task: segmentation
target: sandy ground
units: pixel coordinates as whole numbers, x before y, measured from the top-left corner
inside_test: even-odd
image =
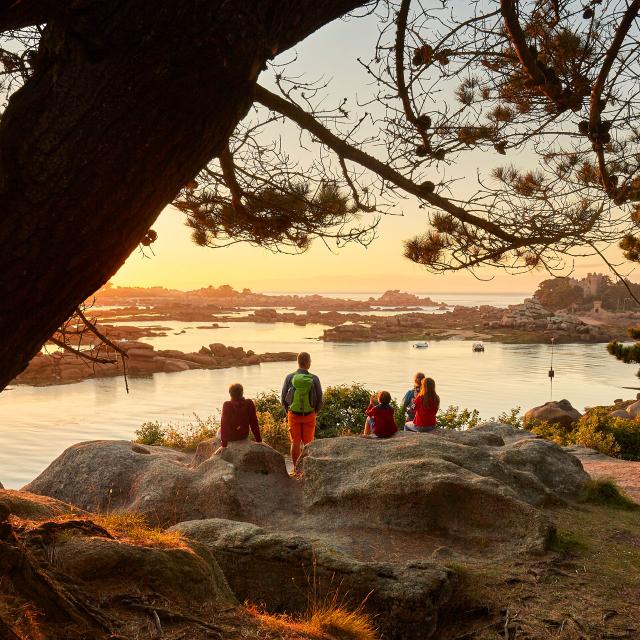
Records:
[[[609,460],[605,461],[599,460],[581,460],[586,471],[594,478],[603,478],[612,479],[632,497],[636,501],[640,503],[640,462],[627,461],[623,460]]]

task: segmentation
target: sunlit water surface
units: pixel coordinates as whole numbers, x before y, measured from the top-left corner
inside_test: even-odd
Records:
[[[359,382],[377,390],[387,389],[397,398],[410,386],[414,371],[421,370],[435,378],[444,406],[451,404],[479,409],[485,419],[515,406],[526,408],[543,403],[551,397],[547,374],[551,353],[548,345],[517,345],[486,343],[486,353],[472,353],[470,342],[457,340],[432,341],[426,350],[413,349],[411,342],[382,342],[358,344],[336,344],[315,341],[325,327],[317,325],[265,324],[237,322],[220,329],[196,329],[203,323],[161,322],[171,328],[168,336],[146,339],[157,347],[196,351],[202,345],[218,342],[260,352],[310,350],[313,358],[313,369],[321,378],[324,385]],[[69,445],[83,440],[111,438],[131,439],[142,422],[149,420],[180,422],[189,420],[194,412],[203,417],[218,414],[229,384],[238,381],[243,384],[249,398],[260,391],[279,388],[285,375],[293,369],[293,363],[283,362],[220,370],[196,370],[129,379],[130,393],[126,393],[122,378],[92,380],[70,385],[43,387],[14,387],[0,394],[0,480],[7,488],[19,488],[32,479]],[[611,401],[619,397],[633,397],[635,392],[621,388],[637,384],[634,368],[619,362],[607,354],[603,344],[557,345],[554,357],[555,378],[553,396],[557,399],[566,397],[578,408]]]

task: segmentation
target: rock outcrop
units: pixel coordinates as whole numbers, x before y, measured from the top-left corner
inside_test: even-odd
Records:
[[[208,347],[202,346],[198,352],[187,353],[177,350],[156,350],[152,344],[136,341],[121,341],[116,343],[127,355],[127,374],[133,376],[144,376],[162,372],[169,373],[198,369],[215,369],[257,365],[263,362],[294,361],[297,354],[292,352],[281,352],[257,354],[250,350],[246,351],[241,347],[226,346],[220,343],[213,344]],[[40,353],[33,358],[26,370],[16,377],[15,383],[34,385],[63,384],[87,379],[118,376],[124,374],[122,358],[118,357],[117,361],[112,364],[90,364],[72,353],[56,352],[48,355]],[[88,355],[101,355],[89,349]]]
[[[126,441],[93,441],[78,444],[69,448],[23,490],[56,498],[90,511],[132,510],[143,514],[150,523],[165,526],[186,520],[216,517],[255,522],[260,522],[284,509],[291,510],[288,495],[296,494],[281,455],[269,447],[249,441],[233,443],[220,456],[212,456],[213,446],[206,454],[201,451],[195,465],[193,456],[162,447],[141,447]]]
[[[90,513],[59,519],[73,511],[70,505],[22,492],[0,491],[0,562],[3,578],[0,582],[0,597],[3,607],[0,622],[0,638],[98,638],[149,637],[149,616],[155,609],[156,629],[166,624],[165,632],[175,638],[170,626],[188,619],[198,627],[214,626],[204,618],[236,606],[237,602],[212,554],[205,546],[174,537],[168,542],[140,540],[135,544],[119,533],[110,531],[93,521]],[[39,612],[35,625],[32,611]]]
[[[540,406],[531,409],[525,413],[524,418],[525,424],[541,421],[557,424],[567,428],[580,419],[582,414],[574,408],[568,400],[564,399],[558,401],[549,401]]]
[[[467,432],[441,431],[428,436],[402,433],[382,442],[351,436],[318,440],[305,449],[303,484],[288,477],[283,457],[273,449],[249,441],[234,443],[219,456],[212,455],[218,446],[215,440],[202,442],[194,456],[161,447],[144,447],[124,441],[94,441],[71,446],[27,487],[27,491],[59,499],[87,510],[129,509],[144,514],[150,522],[166,525],[188,520],[219,518],[262,524],[303,521],[315,529],[364,527],[373,530],[383,529],[475,544],[491,540],[496,549],[516,544],[529,549],[543,549],[552,528],[547,518],[536,507],[579,498],[587,477],[578,460],[554,444],[507,425],[487,424]]]
[[[472,432],[441,432],[426,436],[402,434],[387,440],[372,442],[365,439],[347,437],[314,441],[304,452],[304,507],[309,517],[316,517],[327,526],[373,527],[436,535],[448,540],[465,540],[471,543],[490,540],[497,545],[519,543],[530,549],[543,549],[552,530],[549,520],[535,506],[556,503],[580,496],[587,477],[579,462],[553,443],[528,437],[505,444],[500,436],[488,430]]]
[[[636,419],[640,417],[640,400],[637,400],[637,401],[629,405],[626,409],[627,412],[631,417]]]
[[[414,639],[431,638],[436,629],[439,608],[451,598],[456,582],[456,573],[452,570],[429,561],[413,562],[400,566],[377,562],[361,562],[331,543],[295,533],[267,531],[254,525],[217,519],[182,522],[172,528],[187,538],[200,542],[210,550],[220,565],[238,599],[263,603],[270,611],[303,612],[308,608],[310,591],[319,602],[330,601],[335,598],[355,608],[362,606],[374,615],[384,637],[390,639]]]
[[[73,515],[84,514],[84,511],[74,506],[47,496],[31,494],[22,491],[4,490],[0,490],[0,510],[5,510],[9,513],[21,519],[37,521],[52,518],[68,517]]]

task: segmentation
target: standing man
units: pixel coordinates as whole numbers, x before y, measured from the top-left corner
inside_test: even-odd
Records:
[[[323,397],[321,383],[317,376],[309,373],[311,362],[310,353],[302,352],[297,355],[298,370],[286,376],[281,393],[281,402],[287,414],[291,443],[291,454],[295,470],[300,457],[302,446],[312,442],[314,438],[316,425],[316,415],[321,410]]]

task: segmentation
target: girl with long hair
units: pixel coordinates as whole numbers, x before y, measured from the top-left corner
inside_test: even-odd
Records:
[[[440,399],[436,392],[435,381],[431,378],[427,377],[422,380],[420,392],[415,399],[415,414],[413,424],[408,422],[404,429],[417,432],[426,432],[433,431],[437,425],[436,415],[440,406]]]

